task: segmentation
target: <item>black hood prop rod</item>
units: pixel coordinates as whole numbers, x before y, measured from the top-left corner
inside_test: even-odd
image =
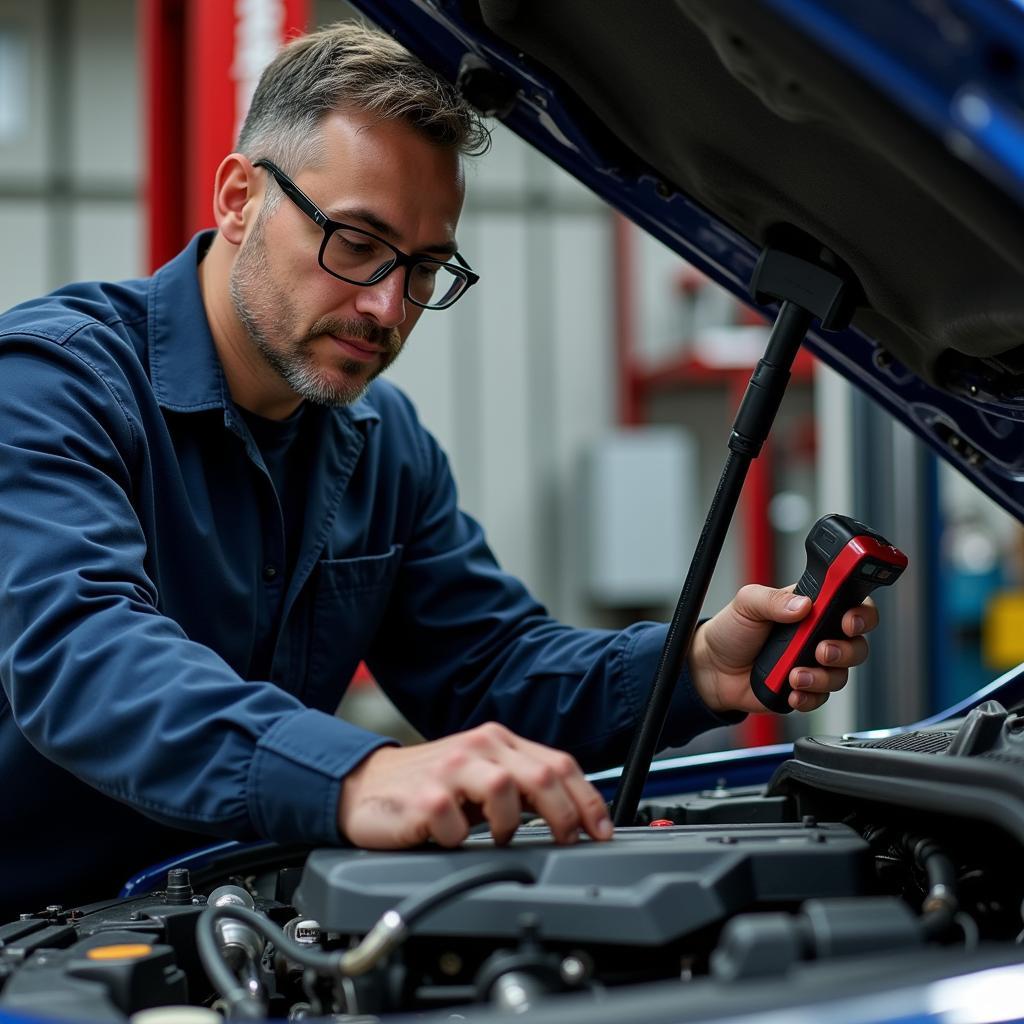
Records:
[[[756,264],[750,290],[757,304],[781,303],[763,356],[755,368],[735,418],[728,444],[729,452],[675,610],[643,716],[634,735],[613,804],[613,823],[620,828],[634,825],[639,802],[662,733],[675,686],[683,673],[698,618],[752,459],[757,458],[768,435],[787,386],[793,361],[814,318],[820,320],[823,331],[845,330],[862,294],[857,282],[829,251],[822,249],[816,262],[773,248],[765,248]]]

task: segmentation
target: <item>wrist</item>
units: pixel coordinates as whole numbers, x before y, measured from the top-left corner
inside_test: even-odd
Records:
[[[717,684],[717,673],[713,666],[705,634],[705,625],[701,624],[695,632],[691,646],[689,661],[689,666],[692,686],[698,696],[711,713],[720,714],[733,710],[724,705],[719,695]]]
[[[363,787],[373,765],[382,766],[387,755],[400,748],[392,744],[372,748],[341,780],[336,816],[336,822],[339,834],[343,838],[348,839],[346,825],[360,800]]]

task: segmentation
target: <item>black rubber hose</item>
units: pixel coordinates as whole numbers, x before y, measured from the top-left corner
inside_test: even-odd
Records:
[[[488,865],[474,865],[441,880],[420,893],[406,898],[395,907],[395,911],[408,927],[439,905],[469,890],[490,884],[509,881],[531,884],[535,883],[535,876],[527,869],[519,865],[496,866]]]
[[[223,918],[233,918],[249,925],[269,938],[267,925],[276,928],[269,920],[247,908],[235,905],[225,905],[210,908],[198,917],[196,928],[197,948],[200,960],[214,989],[228,1005],[228,1017],[235,1019],[260,1019],[266,1016],[266,1007],[240,981],[227,962],[216,932],[217,921]]]
[[[958,908],[956,867],[951,858],[931,839],[916,835],[904,835],[901,846],[913,857],[914,862],[926,874],[928,890],[922,905],[923,911],[921,925],[927,939],[943,938],[949,931]]]
[[[934,890],[940,887],[949,892],[951,902],[955,903],[956,885],[957,879],[955,867],[952,861],[943,851],[930,842],[922,852],[922,861],[928,880],[930,890]]]
[[[344,973],[342,962],[349,951],[324,952],[296,942],[267,917],[246,907],[230,904],[208,908],[197,920],[197,943],[200,959],[211,982],[227,1003],[233,1018],[253,1019],[265,1016],[265,1009],[239,981],[227,964],[217,936],[216,923],[224,918],[241,921],[261,934],[287,958],[322,975],[335,978]],[[512,881],[531,885],[535,880],[533,874],[521,865],[475,865],[439,881],[425,890],[401,901],[390,913],[397,914],[406,928],[440,905],[470,890],[491,884]]]

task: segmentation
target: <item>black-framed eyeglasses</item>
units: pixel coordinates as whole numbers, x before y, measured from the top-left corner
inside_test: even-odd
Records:
[[[331,220],[295,184],[284,172],[269,160],[257,159],[253,166],[262,167],[272,174],[283,191],[299,209],[323,230],[324,235],[318,258],[320,267],[333,276],[348,283],[363,286],[376,285],[397,268],[406,269],[404,295],[412,303],[425,309],[445,309],[453,304],[480,278],[456,251],[449,262],[428,256],[406,254],[383,238],[365,230]]]

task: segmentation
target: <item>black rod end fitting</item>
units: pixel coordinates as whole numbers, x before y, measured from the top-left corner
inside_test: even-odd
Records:
[[[844,275],[838,267],[833,269],[777,249],[767,248],[761,252],[751,280],[751,292],[756,302],[762,305],[778,302],[790,301],[820,320],[822,330],[837,331],[847,328],[862,295],[858,282],[852,276]]]

